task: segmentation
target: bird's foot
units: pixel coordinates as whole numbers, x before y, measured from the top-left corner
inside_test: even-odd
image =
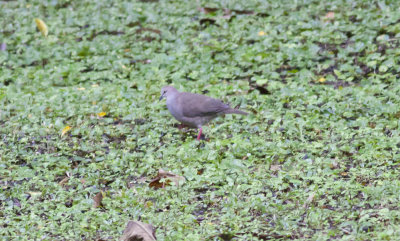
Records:
[[[203,135],[202,134],[202,129],[200,126],[198,136],[197,135],[197,139],[199,142],[202,137],[203,136],[203,140],[204,140],[204,135]]]
[[[208,137],[207,139],[206,137],[203,133],[200,137],[200,140],[209,141]],[[197,140],[199,140],[198,138]]]

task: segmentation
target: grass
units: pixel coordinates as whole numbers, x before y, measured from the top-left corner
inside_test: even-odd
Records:
[[[155,225],[158,240],[264,240],[268,239],[321,240],[400,240],[400,153],[399,120],[400,114],[399,55],[400,17],[398,1],[253,1],[83,1],[0,1],[1,27],[0,82],[0,236],[7,240],[113,240],[120,238],[127,222],[137,220]],[[231,116],[217,119],[204,129],[208,141],[196,142],[194,132],[181,132],[175,126],[176,122],[158,99],[161,87],[171,83],[181,90],[203,93],[223,100],[252,113],[249,117]],[[156,189],[148,185],[160,168],[186,178],[182,185]],[[47,24],[49,32],[46,38],[36,29],[35,18],[40,18]],[[95,208],[93,199],[99,192],[104,194],[101,207]]]

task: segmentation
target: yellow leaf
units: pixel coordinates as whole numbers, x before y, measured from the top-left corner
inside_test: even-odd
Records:
[[[153,203],[151,201],[147,201],[144,206],[145,208],[149,208],[153,206]]]
[[[258,34],[258,36],[263,36],[267,34],[263,31],[259,31]]]
[[[106,112],[101,112],[96,114],[100,117],[104,117],[106,114]]]
[[[35,19],[35,20],[37,27],[40,31],[44,37],[47,37],[48,33],[48,28],[44,21],[40,20],[42,19],[36,18]]]
[[[69,126],[67,126],[63,128],[61,136],[64,136],[67,132],[71,130],[71,127]]]
[[[321,83],[323,83],[327,80],[323,77],[322,77],[317,80]]]
[[[77,90],[85,90],[85,88],[84,87],[81,87],[77,88]]]

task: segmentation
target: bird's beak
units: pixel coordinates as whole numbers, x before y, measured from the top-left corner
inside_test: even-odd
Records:
[[[164,95],[161,95],[159,99],[160,102],[164,97]]]

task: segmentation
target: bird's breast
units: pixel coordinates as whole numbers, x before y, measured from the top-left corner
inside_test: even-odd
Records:
[[[182,118],[182,114],[178,107],[179,106],[175,103],[174,103],[172,99],[167,99],[167,107],[169,111],[175,118],[176,119],[179,121],[181,121]]]

